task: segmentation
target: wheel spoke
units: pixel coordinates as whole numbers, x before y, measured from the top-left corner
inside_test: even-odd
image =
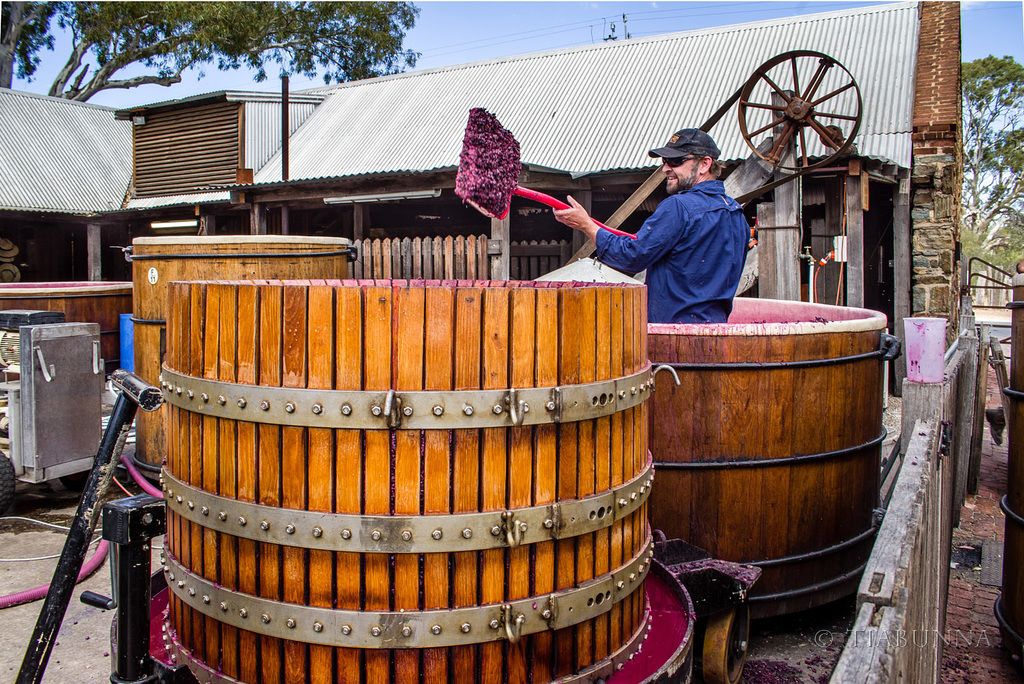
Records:
[[[841,149],[843,143],[838,143],[833,139],[831,134],[812,117],[807,119],[809,124],[822,138],[822,142],[836,150]]]
[[[824,78],[825,72],[833,66],[825,62],[823,59],[819,64],[818,70],[817,70],[812,78],[811,82],[808,86],[808,92],[801,98],[805,101],[810,101],[819,87],[821,82]]]
[[[785,91],[781,88],[766,74],[762,74],[761,77],[763,79],[780,95],[787,104],[792,100],[790,94]]]
[[[741,106],[744,106],[752,108],[769,110],[776,111],[783,111],[787,108],[783,105],[766,104],[762,103],[747,102],[741,102]]]
[[[807,145],[805,135],[805,128],[801,126],[799,133],[800,146],[800,150],[804,168],[807,168],[809,164],[807,152]]]
[[[859,117],[853,115],[849,115],[830,112],[821,112],[815,111],[813,115],[817,117],[825,117],[829,118],[853,121],[857,121]]]
[[[781,157],[781,150],[788,142],[792,136],[793,132],[796,127],[792,125],[788,125],[779,136],[778,140],[774,145],[769,155],[770,159],[774,159],[776,164]]]
[[[795,56],[791,58],[791,63],[792,73],[794,85],[794,93],[800,93],[797,62],[796,63],[796,58]]]
[[[816,106],[829,99],[855,86],[855,85],[851,80],[851,82],[814,101],[810,103],[812,107]]]
[[[749,133],[748,137],[752,138],[782,123],[785,121],[785,117],[781,117],[783,118],[776,119],[765,126]]]

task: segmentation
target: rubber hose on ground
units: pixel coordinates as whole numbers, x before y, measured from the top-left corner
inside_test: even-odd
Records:
[[[38,600],[46,596],[50,585],[46,585],[0,597],[0,609],[8,608]],[[77,583],[88,577],[100,567],[105,559],[108,546],[107,540],[101,540],[92,556],[82,567],[76,580]]]

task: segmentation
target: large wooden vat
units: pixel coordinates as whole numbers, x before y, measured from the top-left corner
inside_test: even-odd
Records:
[[[882,424],[882,359],[893,339],[883,335],[885,316],[868,310],[769,300],[737,299],[729,323],[708,325],[649,325],[651,363],[671,365],[681,381],[676,388],[663,371],[651,404],[651,446],[659,479],[651,500],[651,526],[705,549],[715,558],[760,566],[763,572],[750,597],[751,614],[756,617],[790,613],[827,602],[854,591],[873,544],[878,503],[880,451],[884,435]]]
[[[995,613],[1006,646],[1011,653],[1019,654],[1024,646],[1024,274],[1017,274],[1013,280],[1013,300],[1008,306],[1012,311],[1011,355],[1009,387],[1002,389],[1008,400],[1008,437],[1007,492],[1000,502],[1005,516],[1002,591],[995,603]]]
[[[179,657],[204,681],[283,682],[539,682],[608,677],[640,647],[648,617],[643,587],[652,552],[645,505],[652,484],[645,403],[653,382],[646,354],[646,297],[640,286],[452,281],[265,281],[261,282],[173,283],[170,292],[164,390],[170,404],[168,457],[163,476],[168,500],[167,571],[171,589],[170,636]]]
[[[0,310],[18,309],[65,312],[65,321],[97,323],[100,327],[101,353],[108,373],[119,367],[120,314],[132,312],[132,283],[122,282],[69,282],[7,283],[0,285]]]
[[[336,278],[349,276],[348,251],[349,241],[341,238],[299,236],[247,236],[192,237],[186,236],[136,238],[133,242],[132,260],[134,293],[133,321],[134,331],[135,372],[147,382],[158,384],[161,363],[165,349],[165,317],[168,282],[219,278]],[[136,418],[136,457],[144,467],[157,468],[164,459],[166,436],[165,432],[166,408]]]

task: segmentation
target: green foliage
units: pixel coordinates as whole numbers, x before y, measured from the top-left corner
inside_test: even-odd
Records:
[[[962,65],[964,140],[963,230],[965,252],[972,256],[979,256],[1000,265],[1011,265],[1019,261],[1024,251],[1022,237],[1024,233],[1024,67],[1008,56],[1001,58],[989,56]],[[969,239],[968,234],[972,234],[978,239]]]
[[[395,73],[414,65],[418,55],[402,48],[406,31],[413,26],[419,11],[409,2],[82,2],[74,3],[4,3],[5,13],[9,5],[29,9],[46,8],[22,35],[12,59],[18,64],[19,74],[33,73],[41,46],[51,46],[50,17],[56,17],[58,25],[69,30],[73,39],[72,54],[49,90],[51,95],[84,101],[101,90],[132,87],[148,83],[167,85],[180,81],[183,70],[210,64],[223,71],[247,67],[255,69],[257,82],[267,79],[267,67],[276,64],[281,72],[312,77],[320,74],[326,84]],[[141,76],[118,78],[120,71],[130,66],[147,72]],[[0,74],[5,54],[0,50]]]

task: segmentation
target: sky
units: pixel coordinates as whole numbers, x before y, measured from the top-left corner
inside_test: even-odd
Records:
[[[428,69],[520,54],[597,43],[609,38],[641,37],[673,32],[888,3],[880,2],[799,1],[787,2],[731,2],[724,0],[694,0],[682,2],[645,2],[637,0],[614,2],[555,2],[544,0],[506,2],[444,1],[426,0],[413,3],[421,10],[415,26],[406,36],[405,48],[421,53],[416,69]],[[964,2],[961,9],[963,61],[969,61],[992,54],[999,56],[1010,55],[1024,64],[1024,3],[1018,1]],[[196,71],[184,73],[183,82],[169,88],[154,85],[97,93],[89,103],[121,108],[137,106],[221,90],[280,91],[280,80],[273,76],[262,83],[254,82],[250,71],[220,72],[210,65],[202,77]],[[42,53],[43,62],[31,83],[15,78],[14,89],[45,94],[69,50],[69,40],[59,37],[55,51]],[[291,91],[322,85],[322,81],[291,76]]]

